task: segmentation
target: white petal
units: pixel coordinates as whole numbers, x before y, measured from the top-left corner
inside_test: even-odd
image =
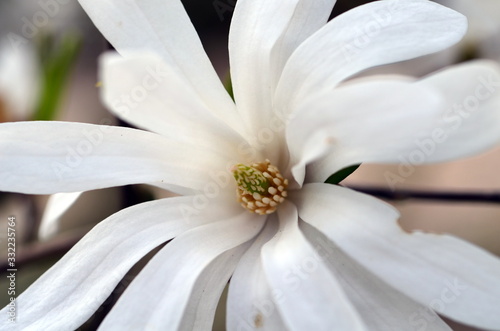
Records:
[[[429,330],[452,330],[434,311],[415,302],[400,292],[394,289],[372,274],[344,253],[333,243],[321,233],[303,221],[301,229],[306,237],[321,253],[322,259],[332,272],[364,321],[371,329],[388,331],[411,330],[418,328]]]
[[[273,215],[267,222],[266,226],[239,262],[229,284],[229,289],[227,303],[227,315],[226,319],[227,323],[226,330],[256,330],[263,331],[286,330],[275,302],[272,291],[263,272],[261,254],[261,247],[272,238],[278,229],[278,219]]]
[[[446,48],[459,41],[466,31],[466,18],[462,15],[430,1],[424,0],[402,1],[394,0],[372,2],[355,8],[335,18],[324,27],[304,42],[291,56],[284,70],[276,92],[276,103],[289,111],[295,110],[296,104],[311,94],[325,90],[330,90],[344,79],[366,69],[380,65],[401,61],[436,52]]]
[[[372,197],[337,186],[324,184],[306,184],[299,193],[292,196],[293,201],[297,204],[300,217],[323,233],[348,255],[388,284],[423,305],[431,308],[440,314],[462,323],[481,328],[492,329],[500,329],[500,316],[497,311],[500,306],[500,259],[481,249],[459,239],[446,235],[415,233],[405,233],[397,224],[398,212],[388,205]]]
[[[324,264],[317,252],[306,240],[299,229],[297,210],[293,204],[285,202],[278,211],[280,230],[262,249],[263,268],[270,286],[276,293],[276,301],[283,320],[289,330],[366,330],[360,317],[354,307],[349,301],[337,281]]]
[[[39,94],[40,78],[39,65],[35,50],[26,44],[20,42],[13,43],[17,38],[21,39],[23,38],[10,33],[7,38],[0,43],[0,100],[6,105],[10,120],[29,120],[35,110],[36,102]]]
[[[336,0],[302,0],[280,1],[252,0],[239,0],[236,5],[232,19],[229,40],[229,50],[233,88],[238,110],[254,134],[268,126],[272,110],[272,100],[276,86],[284,66],[289,57],[297,46],[326,23]]]
[[[214,318],[217,306],[222,293],[230,278],[239,260],[243,254],[249,247],[248,243],[229,250],[222,254],[209,264],[203,272],[203,274],[196,282],[190,295],[190,298],[184,313],[182,321],[179,326],[179,330],[211,330],[214,323]]]
[[[197,148],[190,144],[164,138],[159,135],[139,130],[118,127],[64,122],[22,122],[20,123],[0,123],[0,190],[36,194],[50,194],[60,192],[74,192],[137,183],[163,182],[200,190],[209,180],[209,172],[224,170],[226,161],[207,151]]]
[[[443,98],[434,89],[416,85],[410,81],[390,80],[371,80],[353,83],[311,99],[299,108],[298,114],[289,123],[286,134],[287,142],[291,155],[290,166],[295,179],[301,184],[305,174],[305,166],[313,160],[307,172],[307,181],[324,181],[330,175],[347,166],[363,162],[397,160],[398,156],[413,150],[415,139],[423,132],[433,127],[441,115],[440,111],[444,108]]]
[[[115,53],[109,53],[100,58],[102,89],[102,95],[105,103],[111,111],[126,121],[138,127],[159,133],[171,139],[187,139],[201,148],[209,149],[218,154],[235,155],[238,144],[243,142],[241,137],[228,126],[210,112],[199,97],[188,83],[181,79],[167,67],[160,57],[150,53],[138,54],[124,58]]]
[[[189,203],[191,197],[178,197],[149,202],[128,208],[117,213],[98,224],[57,263],[16,299],[17,306],[21,308],[17,317],[16,327],[25,330],[73,330],[86,321],[108,296],[129,269],[140,259],[156,246],[189,229],[212,221],[207,217],[193,217],[187,222],[178,206]],[[8,311],[7,307],[0,312],[1,319],[0,330],[11,330],[12,325],[6,324]],[[206,212],[213,215],[215,220],[220,206],[213,206]]]
[[[78,0],[97,27],[116,49],[121,54],[125,56],[138,51],[151,51],[161,56],[164,60],[179,77],[184,77],[196,92],[203,100],[207,107],[232,127],[236,128],[239,124],[232,100],[223,87],[205,52],[194,28],[180,0]]]
[[[59,222],[60,218],[74,203],[80,196],[83,192],[73,192],[71,193],[57,193],[49,197],[49,198],[46,204],[38,232],[38,236],[40,240],[45,240],[49,239],[57,233],[59,228]]]
[[[447,105],[434,129],[426,139],[421,141],[414,149],[419,149],[426,154],[426,163],[446,161],[469,156],[482,152],[500,143],[500,66],[494,61],[476,61],[455,66],[430,76],[418,82],[419,85],[431,87],[440,91],[446,98]],[[435,131],[444,132],[439,139],[435,139]]]
[[[333,142],[332,151],[313,163],[308,169],[307,180],[311,182],[322,182],[330,175],[344,167],[364,162],[409,164],[414,166],[428,163],[446,161],[473,155],[491,148],[500,142],[500,69],[497,64],[487,61],[478,61],[459,65],[430,76],[411,85],[403,82],[394,82],[395,77],[379,77],[380,81],[373,79],[362,79],[360,83],[353,82],[328,94],[324,98],[312,99],[301,108],[297,117],[289,124],[289,148],[295,160],[306,159],[296,165],[298,171],[305,171],[300,166],[309,160],[300,153],[312,153],[312,147],[319,149],[329,141]],[[438,103],[436,93],[440,94],[442,101]],[[327,112],[327,106],[336,110]],[[329,132],[330,140],[323,138]]]
[[[126,290],[101,325],[99,329],[161,329],[167,327],[173,330],[178,329],[191,299],[193,289],[199,281],[204,282],[205,272],[207,266],[218,257],[225,252],[239,246],[246,250],[243,244],[253,238],[260,231],[266,218],[251,215],[246,211],[238,216],[231,219],[210,224],[192,230],[176,238],[158,253],[146,266]]]

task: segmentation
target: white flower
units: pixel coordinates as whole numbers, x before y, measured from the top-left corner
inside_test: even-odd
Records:
[[[82,5],[100,30],[123,56],[108,54],[102,60],[103,100],[115,114],[139,127],[152,131],[84,124],[51,122],[0,124],[0,190],[40,194],[79,191],[141,182],[164,187],[185,195],[141,204],[124,210],[103,221],[54,266],[18,298],[17,328],[25,330],[72,330],[86,321],[105,299],[128,270],[144,255],[164,242],[174,239],[161,249],[133,281],[100,326],[102,330],[210,329],[218,300],[230,277],[227,311],[228,330],[406,330],[429,327],[434,330],[450,330],[435,312],[463,323],[489,329],[500,329],[500,259],[459,239],[446,235],[403,232],[397,225],[398,211],[378,200],[336,185],[323,184],[329,175],[349,165],[365,162],[399,162],[399,158],[421,158],[421,162],[443,161],[476,153],[495,145],[500,139],[499,91],[500,69],[492,62],[477,62],[452,68],[418,81],[408,77],[383,76],[340,83],[364,69],[438,51],[458,41],[466,29],[464,16],[427,0],[379,1],[356,8],[326,23],[334,1],[280,0],[239,0],[234,11],[229,44],[235,103],[225,93],[179,0],[117,1],[81,0]],[[273,214],[265,217],[244,209],[235,200],[236,185],[229,172],[238,163],[243,167],[269,159],[289,181],[288,196]],[[2,330],[10,329],[7,306],[1,313]],[[255,183],[241,173],[240,185],[249,191]],[[274,197],[268,183],[261,186]],[[427,154],[418,147],[427,146]]]

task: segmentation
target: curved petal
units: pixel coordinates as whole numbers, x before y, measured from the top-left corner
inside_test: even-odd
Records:
[[[227,251],[216,258],[208,265],[194,285],[180,325],[178,330],[211,330],[214,323],[214,318],[217,306],[222,293],[230,278],[240,258],[249,247],[248,242]]]
[[[442,50],[459,41],[466,31],[466,19],[463,15],[430,1],[424,0],[402,1],[394,0],[372,2],[355,8],[335,18],[324,27],[304,42],[291,56],[285,67],[276,92],[276,103],[286,111],[292,112],[303,99],[312,94],[331,89],[344,79],[368,68],[414,58]]]
[[[276,302],[282,318],[288,330],[366,330],[362,320],[336,280],[321,260],[317,252],[306,240],[299,229],[297,211],[294,205],[285,201],[278,211],[280,226],[278,233],[262,248],[263,269],[270,286],[279,297]]]
[[[78,0],[82,6],[97,27],[119,53],[125,56],[138,51],[151,51],[161,56],[165,62],[178,77],[185,80],[196,92],[213,113],[232,127],[236,129],[240,125],[233,101],[225,90],[204,50],[196,32],[180,0]]]
[[[245,245],[240,246],[258,234],[265,221],[265,217],[249,215],[247,211],[231,219],[210,224],[192,230],[176,238],[158,253],[144,268],[123,294],[101,325],[99,329],[138,329],[168,327],[174,330],[178,329],[183,319],[196,283],[204,280],[206,267],[222,254],[238,246],[242,249],[246,249]]]
[[[232,19],[229,40],[229,50],[233,88],[238,110],[254,134],[260,130],[267,127],[272,111],[272,100],[277,83],[286,62],[296,47],[326,23],[336,0],[302,0],[280,1],[252,0],[239,0],[236,5]]]
[[[398,212],[388,205],[374,198],[339,186],[323,184],[306,184],[299,193],[293,194],[292,198],[298,207],[300,217],[323,233],[348,255],[392,287],[408,296],[419,303],[434,310],[440,314],[462,323],[485,329],[498,329],[500,325],[500,316],[497,311],[500,306],[500,260],[489,253],[464,241],[448,235],[425,234],[417,232],[409,234],[404,232],[397,224]]]
[[[451,331],[451,329],[431,308],[418,304],[400,292],[392,288],[348,256],[320,232],[303,221],[301,228],[305,236],[318,251],[322,251],[321,258],[329,268],[341,285],[349,299],[353,304],[366,324],[373,330],[395,331],[421,329],[437,331]]]
[[[327,98],[317,100],[318,111],[309,111],[311,115],[298,114],[295,126],[300,135],[288,144],[301,147],[300,130],[307,129],[304,116],[312,117],[316,114],[316,119],[308,119],[312,128],[324,126],[327,132],[331,132],[334,145],[331,153],[313,163],[309,168],[307,180],[311,182],[322,182],[336,171],[347,166],[364,162],[409,164],[413,166],[427,163],[447,161],[480,153],[500,143],[500,67],[496,63],[488,61],[478,61],[459,65],[435,74],[406,87],[407,93],[399,93],[395,86],[393,96],[389,88],[393,78],[363,81],[357,84],[353,82],[340,90],[338,99],[346,98],[345,102],[355,102],[347,107],[339,108],[339,112],[343,111],[343,118],[333,112],[319,115],[319,110],[335,106],[338,100],[334,99],[337,92],[331,93],[332,101]],[[443,101],[439,104],[432,93],[439,93]],[[381,91],[379,96],[371,94],[370,89]],[[311,100],[311,105],[315,105],[315,100]],[[354,131],[358,125],[358,132]]]
[[[130,268],[140,259],[155,247],[191,228],[205,224],[216,218],[220,207],[215,205],[207,211],[214,218],[202,217],[192,217],[188,223],[178,206],[190,202],[190,197],[176,197],[144,203],[121,211],[111,216],[97,225],[58,262],[17,298],[16,303],[23,310],[17,317],[16,325],[19,329],[42,330],[74,330],[86,321],[108,296]],[[12,330],[12,325],[7,323],[8,306],[0,312],[1,319],[0,330]]]
[[[208,149],[214,152],[231,156],[236,154],[236,148],[238,141],[242,142],[242,138],[222,121],[211,114],[200,98],[187,83],[179,79],[176,75],[171,73],[160,57],[150,53],[141,53],[124,58],[115,53],[109,53],[101,57],[100,61],[103,99],[109,109],[124,120],[141,128],[156,132],[171,139],[187,139],[201,148]]]
[[[500,143],[500,67],[496,61],[475,61],[455,66],[427,77],[416,83],[419,85],[433,88],[440,91],[446,97],[447,107],[443,112],[430,137],[436,149],[426,150],[420,146],[425,145],[423,141],[417,147],[426,153],[426,163],[446,161],[469,156],[482,152]],[[437,140],[434,133],[438,129],[442,137]],[[428,148],[432,148],[430,141]]]
[[[324,181],[330,175],[347,166],[364,162],[390,160],[414,148],[414,141],[423,132],[430,129],[438,120],[444,105],[443,98],[434,89],[416,85],[410,81],[370,80],[345,86],[311,99],[300,108],[297,114],[287,127],[286,138],[291,157],[289,166],[295,179],[301,184],[306,174],[305,167],[312,162],[307,171],[306,181]]]
[[[239,262],[231,279],[228,292],[226,326],[227,330],[256,330],[263,331],[286,330],[275,302],[280,297],[275,297],[276,292],[272,291],[264,274],[262,265],[261,252],[263,245],[269,241],[278,230],[278,220],[274,215],[267,222],[266,226]]]
[[[83,192],[73,192],[71,193],[57,193],[50,196],[46,204],[38,232],[38,236],[40,240],[45,240],[49,239],[56,234],[59,228],[59,221],[61,216],[73,205]]]
[[[159,135],[139,130],[118,127],[66,122],[20,122],[0,124],[0,190],[36,194],[46,194],[81,191],[130,184],[160,182],[201,190],[209,180],[209,172],[225,169],[227,161],[208,151],[198,149],[190,144],[166,139]]]

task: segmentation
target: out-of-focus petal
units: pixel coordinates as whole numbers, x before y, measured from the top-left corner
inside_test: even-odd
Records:
[[[290,165],[292,173],[297,182],[301,185],[306,175],[306,167],[309,163],[306,180],[323,182],[328,176],[345,167],[364,162],[381,162],[391,160],[397,160],[397,156],[410,152],[414,147],[415,141],[421,133],[431,130],[440,117],[444,104],[442,96],[435,89],[416,85],[410,81],[394,80],[368,80],[338,88],[333,91],[311,99],[300,108],[297,114],[289,123],[286,134],[288,148],[291,154]]]
[[[4,104],[5,110],[9,113],[7,119],[12,121],[29,120],[35,110],[36,103],[40,90],[40,80],[39,63],[34,49],[25,43],[28,42],[18,35],[9,34],[8,39],[3,40],[0,44],[0,99]],[[22,39],[23,42],[17,40],[16,38]]]
[[[171,71],[161,58],[153,53],[140,53],[124,58],[115,53],[108,53],[102,57],[100,62],[102,86],[102,96],[105,103],[112,112],[126,121],[144,129],[155,132],[174,140],[189,140],[195,145],[219,154],[235,155],[237,146],[243,142],[242,138],[230,127],[220,119],[214,116],[189,84],[178,77],[176,73]]]
[[[188,84],[192,87],[208,107],[221,119],[234,128],[241,126],[236,113],[234,104],[218,77],[180,0],[80,0],[79,2],[97,27],[120,54],[127,56],[138,51],[147,51],[154,52],[162,57],[166,64],[180,77],[184,78]]]
[[[44,240],[49,239],[56,234],[59,228],[59,222],[60,218],[74,203],[80,196],[83,192],[73,192],[71,193],[57,193],[50,196],[45,206],[44,212],[40,224],[38,235],[39,239]]]
[[[446,99],[446,107],[443,111],[439,121],[425,141],[421,141],[415,148],[426,154],[425,163],[448,161],[474,155],[487,150],[500,143],[500,67],[498,63],[491,61],[475,61],[455,66],[437,73],[428,76],[417,83],[419,85],[433,88],[440,91]]]

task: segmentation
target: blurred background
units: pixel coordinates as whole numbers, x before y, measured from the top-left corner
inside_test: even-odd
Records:
[[[1,0],[0,5],[0,122],[36,120],[40,119],[105,124],[127,125],[112,116],[100,103],[97,73],[98,55],[111,49],[75,0]],[[19,293],[36,279],[97,223],[119,209],[166,194],[143,186],[127,186],[83,193],[79,196],[60,198],[67,202],[58,205],[70,206],[65,213],[50,205],[48,196],[32,196],[0,192],[0,289],[8,288],[4,273],[7,267],[7,220],[9,216],[16,216],[16,232],[17,288]],[[400,165],[363,165],[344,181],[344,185],[365,189],[376,188],[388,191],[415,190],[430,192],[476,192],[491,193],[500,192],[500,147],[487,153],[468,159],[435,165],[415,166],[408,175],[393,188],[387,180],[387,172],[398,174]],[[440,201],[433,199],[409,199],[388,199],[402,212],[400,223],[404,229],[455,234],[500,256],[500,204],[491,202]],[[477,58],[487,58],[500,61],[500,0],[443,0],[438,1],[465,14],[469,18],[470,31],[461,43],[443,52],[414,60],[374,69],[364,74],[391,73],[407,74],[419,77],[452,64]],[[235,0],[183,0],[184,4],[221,79],[228,76],[227,38]],[[123,280],[109,299],[80,330],[93,330],[133,278],[134,274],[148,258],[144,258]],[[369,1],[340,0],[335,7],[331,17]],[[224,330],[222,302],[214,330]],[[48,230],[39,228],[43,217],[51,219],[52,227]],[[455,324],[450,322],[454,330],[475,330]],[[8,298],[0,295],[0,305],[6,306]]]

